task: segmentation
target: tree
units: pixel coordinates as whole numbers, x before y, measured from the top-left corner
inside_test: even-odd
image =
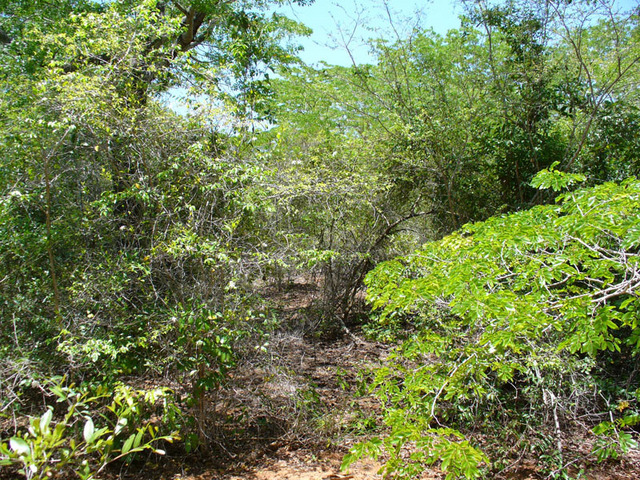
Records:
[[[616,176],[601,176],[605,172],[615,175],[606,165],[595,166],[589,139],[603,136],[600,130],[610,130],[610,104],[617,104],[616,110],[625,109],[632,115],[634,108],[623,100],[636,88],[639,57],[637,46],[638,16],[636,11],[624,12],[611,2],[521,2],[514,0],[504,3],[480,0],[465,2],[468,19],[483,30],[489,59],[492,90],[501,103],[501,110],[495,121],[494,138],[488,147],[494,151],[505,205],[524,206],[539,202],[541,193],[530,188],[529,181],[539,170],[558,160],[564,170],[582,172],[589,170],[596,174],[592,181],[615,180]]]
[[[379,261],[386,258],[410,237],[404,233],[425,215],[419,201],[399,201],[393,189],[393,176],[386,171],[384,160],[388,152],[371,126],[371,120],[365,113],[355,113],[349,108],[357,100],[352,86],[344,80],[343,75],[350,75],[349,70],[341,67],[328,68],[320,72],[309,68],[290,70],[274,83],[273,113],[278,125],[258,136],[265,153],[265,160],[273,170],[273,194],[278,200],[272,221],[272,228],[287,235],[280,243],[287,248],[280,252],[280,266],[285,270],[319,275],[323,288],[321,303],[322,316],[329,319],[329,325],[335,326],[359,313],[357,298],[365,274]]]
[[[357,211],[362,226],[376,224],[376,218],[385,218],[377,232],[359,227],[353,238],[369,238],[371,246],[388,225],[396,233],[411,224],[412,241],[419,242],[442,236],[470,221],[482,220],[498,212],[512,211],[552,199],[528,184],[535,174],[558,160],[570,170],[598,172],[599,181],[615,179],[623,163],[625,175],[635,173],[634,135],[630,135],[634,116],[634,102],[620,88],[619,97],[594,109],[582,100],[590,98],[584,72],[588,70],[594,95],[607,96],[607,85],[635,84],[637,69],[631,37],[636,19],[619,15],[601,16],[606,10],[584,11],[582,6],[546,8],[541,4],[510,2],[500,6],[471,1],[460,28],[443,37],[416,28],[405,38],[370,40],[377,64],[304,70],[285,73],[278,83],[272,111],[279,128],[265,134],[265,141],[278,146],[273,156],[280,171],[295,163],[294,176],[307,167],[313,186],[320,178],[335,191],[368,192],[364,212],[355,208],[337,209],[321,195],[314,204],[315,191],[298,192],[298,211],[316,210],[309,225],[336,232],[335,238],[359,222],[349,214]],[[345,265],[369,264],[356,256],[368,253],[368,246],[327,242],[358,253],[343,265],[347,285],[360,276]],[[575,36],[583,36],[582,45],[591,42],[601,45],[603,60],[582,68],[588,49],[574,47]],[[342,173],[345,157],[349,166],[376,180],[349,185]],[[627,154],[625,162],[607,156],[606,141],[615,141]],[[577,14],[583,24],[600,19],[600,27],[585,28],[571,23]],[[428,213],[423,220],[394,224],[398,220],[413,216]],[[609,70],[619,60],[622,69],[616,73]],[[337,262],[336,248],[330,248],[333,263]],[[376,260],[384,257],[383,249],[377,248]],[[300,233],[306,229],[290,225]],[[586,132],[583,145],[578,138]],[[380,188],[368,188],[375,182]]]
[[[116,385],[124,374],[162,372],[190,387],[187,403],[178,406],[193,419],[193,428],[185,433],[187,447],[208,446],[207,392],[222,385],[246,338],[262,336],[263,306],[257,304],[252,283],[263,267],[261,228],[257,219],[270,207],[264,186],[266,174],[248,140],[251,124],[264,115],[262,103],[269,95],[269,69],[295,61],[295,47],[285,43],[289,36],[307,29],[279,15],[265,13],[271,2],[200,1],[188,2],[134,1],[63,1],[53,10],[48,2],[0,2],[0,84],[2,108],[0,142],[0,290],[3,379],[24,376],[26,381],[64,374],[69,383]],[[176,87],[189,86],[191,95],[207,99],[209,108],[176,114],[165,103]],[[14,390],[5,402],[20,401],[20,391]],[[164,419],[175,428],[175,413]]]
[[[207,371],[197,368],[196,391],[231,362],[226,347],[251,327],[252,277],[259,274],[259,258],[252,253],[262,241],[253,219],[267,204],[260,181],[264,173],[245,142],[246,124],[258,115],[260,100],[267,95],[268,79],[262,74],[278,63],[294,61],[293,50],[282,45],[284,37],[305,29],[283,17],[263,13],[269,2],[160,2],[152,1],[60,2],[60,9],[51,9],[48,2],[1,2],[2,109],[0,200],[0,295],[3,349],[9,359],[28,357],[46,373],[68,373],[73,379],[98,378],[109,380],[138,369],[162,369],[185,363],[200,340],[211,347],[209,352],[197,352]],[[163,104],[163,93],[189,80],[217,106],[217,113],[178,115]],[[172,353],[165,350],[171,342],[185,336],[195,316],[201,338]],[[234,120],[219,130],[214,127],[222,114]],[[210,338],[226,338],[227,345],[220,345]]]
[[[336,89],[326,93],[349,117],[360,119],[367,136],[387,148],[380,161],[394,184],[398,197],[411,203],[419,196],[426,210],[433,211],[430,238],[451,232],[465,223],[484,219],[499,211],[512,211],[550,200],[528,184],[537,172],[559,160],[566,170],[600,172],[598,181],[615,180],[600,174],[615,175],[616,166],[594,165],[600,160],[607,162],[600,137],[614,138],[628,152],[630,165],[636,164],[630,149],[634,136],[620,137],[621,129],[614,135],[609,105],[615,105],[616,117],[633,121],[638,68],[637,43],[637,15],[617,11],[601,3],[591,7],[591,2],[508,2],[501,4],[480,1],[468,3],[460,28],[442,37],[416,27],[404,37],[372,39],[371,48],[377,59],[375,65],[361,65],[346,69],[324,69]]]
[[[602,460],[636,445],[625,429],[638,422],[636,393],[632,380],[636,374],[629,361],[637,362],[640,333],[637,290],[640,285],[638,269],[640,182],[632,177],[619,184],[609,183],[562,194],[556,203],[472,224],[403,258],[380,264],[367,278],[368,298],[380,322],[388,328],[413,326],[412,332],[387,365],[377,371],[373,387],[386,406],[385,418],[392,429],[387,440],[375,440],[353,450],[354,456],[385,451],[391,455],[386,470],[408,478],[414,476],[422,464],[442,461],[443,470],[469,478],[480,476],[479,463],[489,460],[460,434],[479,428],[500,443],[520,437],[519,448],[549,448],[519,435],[528,428],[549,432],[556,440],[556,458],[548,467],[556,472],[564,468],[562,430],[587,412],[594,420],[595,432],[601,436],[593,451]],[[545,169],[534,178],[534,186],[559,190],[585,177]],[[402,460],[401,451],[411,441],[418,448],[409,461]],[[493,441],[482,442],[491,454]]]

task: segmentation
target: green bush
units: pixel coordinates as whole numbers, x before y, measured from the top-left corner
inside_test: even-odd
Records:
[[[636,293],[640,282],[640,180],[633,177],[619,184],[609,183],[560,195],[555,203],[465,226],[439,241],[430,243],[411,255],[380,264],[367,278],[368,298],[381,324],[389,326],[402,324],[411,326],[413,333],[397,350],[386,366],[378,370],[372,387],[386,407],[386,420],[391,430],[386,440],[355,448],[345,464],[362,455],[384,450],[391,457],[385,469],[407,479],[417,471],[407,465],[429,463],[438,458],[448,478],[480,476],[482,462],[489,464],[478,443],[472,446],[460,433],[480,429],[490,439],[504,434],[505,426],[515,437],[530,429],[552,433],[558,455],[554,470],[560,471],[563,467],[561,428],[585,413],[606,422],[593,430],[601,439],[594,452],[599,460],[622,453],[635,444],[627,430],[634,422],[639,393],[629,388],[628,362],[640,352],[640,299]],[[534,181],[534,186],[559,190],[582,178],[550,170],[543,171]],[[614,407],[624,401],[625,409]],[[625,420],[609,420],[624,415]]]
[[[57,409],[50,405],[41,416],[30,417],[27,429],[8,439],[0,440],[0,466],[16,465],[19,473],[28,479],[47,479],[54,475],[67,475],[72,472],[83,480],[93,479],[109,464],[118,460],[131,460],[136,453],[148,450],[160,455],[165,454],[157,445],[162,442],[171,442],[179,437],[177,431],[171,431],[171,427],[176,425],[178,411],[171,398],[171,392],[167,389],[139,390],[123,385],[117,385],[112,390],[103,387],[91,392],[64,386],[62,382],[49,387],[50,392],[56,396],[58,403],[67,403],[66,413],[61,416],[54,413]]]

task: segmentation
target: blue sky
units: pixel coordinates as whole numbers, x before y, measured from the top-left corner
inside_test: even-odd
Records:
[[[443,34],[448,30],[459,26],[458,16],[461,12],[460,6],[455,6],[453,0],[436,0],[432,2],[411,0],[389,0],[388,4],[394,25],[390,25],[388,15],[383,6],[382,0],[315,0],[314,4],[304,7],[295,5],[283,7],[279,10],[284,14],[309,26],[314,32],[311,37],[300,39],[299,42],[306,50],[300,55],[306,63],[315,64],[321,61],[344,66],[353,64],[344,44],[348,44],[356,63],[367,63],[373,60],[368,54],[368,48],[364,43],[364,39],[376,36],[375,31],[382,32],[387,39],[395,36],[394,28],[402,37],[402,32],[409,30],[418,20],[423,27],[431,27],[437,32]]]
[[[459,0],[387,0],[394,22],[393,28],[390,26],[388,16],[383,7],[383,0],[315,0],[314,4],[304,7],[294,5],[280,7],[280,12],[309,26],[314,32],[311,37],[297,40],[305,49],[300,56],[306,63],[314,65],[322,61],[332,64],[347,66],[352,64],[352,60],[344,46],[347,42],[356,63],[370,63],[374,60],[369,54],[364,40],[376,36],[392,39],[396,35],[395,28],[400,37],[418,22],[423,27],[432,27],[437,33],[444,34],[450,29],[459,27],[458,15],[463,12]],[[638,0],[615,0],[616,5],[628,10],[638,5]]]

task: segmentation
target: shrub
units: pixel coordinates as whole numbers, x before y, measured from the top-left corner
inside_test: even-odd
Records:
[[[67,412],[61,416],[54,414],[55,408],[51,406],[40,416],[31,417],[27,429],[8,439],[0,441],[0,466],[18,466],[18,472],[28,479],[47,479],[54,475],[68,476],[71,471],[83,480],[93,479],[109,464],[115,461],[131,459],[138,452],[146,450],[162,455],[164,451],[157,447],[159,442],[170,442],[179,437],[176,431],[162,432],[157,423],[163,421],[165,429],[176,425],[174,417],[179,414],[171,398],[171,393],[168,389],[139,390],[123,385],[117,386],[111,391],[102,386],[92,393],[65,386],[61,383],[50,386],[50,392],[56,396],[58,403],[67,402]]]
[[[551,204],[469,225],[437,242],[429,243],[416,253],[381,264],[367,277],[368,298],[382,325],[409,324],[414,332],[384,367],[378,370],[372,387],[385,404],[390,436],[355,448],[345,462],[346,466],[360,456],[385,451],[390,457],[385,469],[407,479],[418,470],[407,466],[440,461],[447,478],[479,476],[486,457],[459,432],[478,429],[495,439],[504,428],[520,436],[528,428],[543,428],[553,432],[558,455],[555,470],[563,467],[561,428],[586,412],[603,422],[593,431],[601,437],[594,450],[599,460],[616,455],[636,444],[625,430],[635,423],[638,392],[629,389],[632,372],[626,369],[640,350],[640,299],[636,293],[640,280],[640,180],[633,177],[619,184],[610,183],[562,194]],[[534,186],[560,190],[581,177],[550,170],[543,171],[534,181]]]

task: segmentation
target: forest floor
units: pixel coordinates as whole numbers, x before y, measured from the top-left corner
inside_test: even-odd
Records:
[[[326,328],[316,323],[317,313],[312,310],[318,292],[307,284],[294,284],[290,288],[269,295],[274,307],[288,324],[286,329],[271,336],[266,352],[245,360],[230,376],[228,386],[210,397],[207,429],[211,449],[186,455],[182,449],[168,449],[167,455],[109,469],[104,480],[377,480],[384,478],[378,472],[382,465],[371,460],[359,461],[347,472],[340,472],[342,458],[353,444],[379,432],[382,412],[376,399],[366,393],[367,371],[383,362],[389,353],[388,345],[367,340],[356,331],[348,335],[329,336]],[[562,440],[577,458],[584,458],[587,474],[571,477],[592,480],[625,480],[640,479],[640,451],[633,451],[622,460],[597,464],[586,461],[591,446],[589,438],[574,435]],[[531,455],[522,455],[497,478],[504,480],[535,480],[548,478]],[[422,480],[442,480],[446,476],[437,469],[424,471]],[[0,472],[0,479],[10,478]]]
[[[120,472],[120,478],[138,478],[172,480],[372,480],[384,478],[378,472],[383,465],[371,460],[363,460],[352,466],[348,472],[340,472],[342,458],[353,444],[377,433],[381,422],[380,407],[376,400],[366,393],[366,371],[380,364],[389,354],[389,345],[367,340],[357,332],[328,339],[322,325],[314,324],[317,314],[312,308],[319,292],[310,284],[293,282],[289,288],[270,292],[268,296],[279,315],[289,325],[285,332],[273,335],[268,349],[269,357],[247,361],[236,370],[231,384],[219,398],[212,400],[217,425],[209,425],[208,430],[218,432],[211,440],[212,453],[185,458],[184,454],[168,455],[155,472],[147,470],[145,474]],[[587,468],[586,475],[573,477],[591,480],[628,480],[640,478],[640,451],[633,451],[622,460],[599,464],[582,462]],[[535,458],[522,455],[497,478],[508,480],[529,480],[549,478],[535,462]],[[563,440],[575,456],[589,458],[590,439],[575,435]],[[424,472],[422,480],[442,480],[446,476],[436,468]]]
[[[246,402],[250,397],[259,398],[263,402],[264,418],[254,412],[251,419],[243,419],[251,425],[237,437],[239,443],[220,445],[221,438],[214,440],[214,454],[207,460],[200,456],[190,461],[180,457],[170,458],[160,474],[149,478],[168,480],[348,480],[382,479],[377,473],[381,465],[370,460],[359,462],[346,473],[340,471],[342,457],[357,440],[365,437],[374,426],[379,412],[375,402],[369,397],[353,398],[358,369],[378,363],[386,354],[386,349],[375,343],[361,341],[357,344],[344,340],[329,343],[306,340],[292,335],[276,339],[276,347],[281,350],[277,368],[265,375],[265,371],[254,372],[241,380],[244,386],[235,390],[236,400],[240,398]],[[425,479],[442,478],[435,474],[425,475]],[[286,373],[274,374],[274,370]]]

